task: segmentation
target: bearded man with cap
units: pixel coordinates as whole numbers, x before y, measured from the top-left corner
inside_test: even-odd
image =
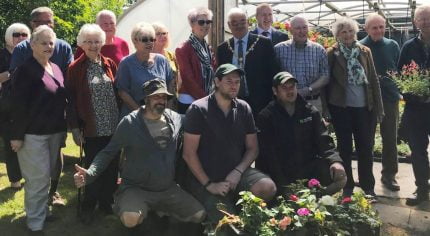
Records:
[[[153,79],[143,84],[143,89],[145,105],[125,116],[119,124],[109,144],[101,151],[97,155],[88,170],[76,165],[75,183],[78,188],[93,181],[107,167],[109,163],[122,148],[127,158],[123,161],[121,173],[122,181],[115,195],[114,211],[118,214],[124,226],[131,229],[142,223],[150,210],[165,212],[181,221],[199,223],[205,218],[205,212],[201,204],[176,184],[174,180],[175,174],[176,150],[182,123],[181,117],[178,113],[166,108],[167,100],[174,96],[168,92],[164,79]]]
[[[273,181],[266,175],[251,167],[258,153],[258,144],[255,124],[250,106],[245,101],[236,98],[240,88],[240,76],[245,72],[232,64],[223,64],[215,71],[215,92],[192,103],[187,112],[184,127],[184,151],[183,156],[193,175],[189,179],[187,188],[204,206],[208,215],[207,220],[209,224],[216,225],[223,215],[217,208],[218,203],[224,203],[228,212],[234,212],[239,191],[250,191],[255,195],[268,201],[276,194],[276,187]]]
[[[298,94],[297,87],[297,81],[289,72],[280,72],[274,76],[272,88],[275,98],[258,115],[256,122],[259,131],[258,136],[260,151],[259,157],[256,161],[256,167],[267,174],[275,181],[279,195],[284,190],[284,186],[301,179],[309,179],[314,178],[319,179],[322,185],[327,186],[326,193],[329,194],[335,193],[343,188],[346,182],[346,176],[339,153],[335,149],[335,145],[328,133],[320,113],[314,106],[308,103]]]

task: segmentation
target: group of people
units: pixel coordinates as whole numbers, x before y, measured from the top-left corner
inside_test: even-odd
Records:
[[[76,165],[75,183],[79,188],[85,186],[80,218],[85,225],[92,222],[96,208],[107,214],[117,213],[124,226],[134,229],[145,220],[151,211],[162,212],[181,221],[197,223],[206,222],[210,231],[224,215],[216,207],[222,202],[229,212],[234,212],[239,192],[246,190],[267,201],[282,193],[287,185],[299,179],[318,178],[326,187],[326,193],[331,194],[343,190],[343,196],[351,197],[355,186],[351,163],[354,145],[358,161],[359,185],[372,201],[376,200],[373,166],[373,148],[376,126],[379,122],[383,143],[383,166],[381,182],[391,191],[400,191],[397,181],[397,130],[399,119],[398,103],[402,96],[387,72],[399,70],[413,60],[423,68],[430,68],[430,5],[418,6],[413,21],[421,33],[400,47],[394,40],[385,38],[385,18],[373,13],[367,17],[364,28],[369,36],[357,41],[358,22],[345,16],[333,22],[332,31],[337,43],[327,50],[308,39],[309,23],[303,15],[294,16],[290,21],[292,38],[272,27],[272,7],[268,4],[261,4],[256,8],[257,28],[250,32],[247,14],[241,8],[233,8],[227,13],[228,26],[233,36],[213,50],[206,41],[212,22],[213,14],[208,8],[192,8],[187,15],[191,31],[189,38],[177,47],[174,53],[167,50],[170,42],[168,28],[160,23],[139,23],[132,28],[131,39],[136,51],[130,55],[127,43],[116,35],[116,16],[106,9],[98,13],[94,24],[84,24],[77,37],[78,48],[74,56],[68,43],[55,37],[53,11],[46,7],[35,8],[31,14],[32,34],[24,24],[13,24],[5,31],[6,48],[1,51],[0,80],[3,92],[7,89],[7,109],[2,109],[2,134],[6,149],[6,161],[11,187],[19,189],[21,177],[25,179],[25,208],[28,228],[33,232],[40,232],[49,216],[48,199],[61,198],[56,190],[62,167],[61,147],[65,145],[65,132],[70,129],[75,143],[83,148],[85,155],[83,165]],[[407,131],[406,137],[412,152],[412,162],[417,188],[416,196],[407,200],[407,204],[416,205],[429,199],[429,166],[427,150],[430,127],[425,121],[430,115],[429,102],[405,94],[406,105],[403,122]],[[337,142],[336,146],[327,129],[328,121],[333,124]],[[186,168],[175,173],[183,157]],[[119,174],[122,180],[117,184]]]

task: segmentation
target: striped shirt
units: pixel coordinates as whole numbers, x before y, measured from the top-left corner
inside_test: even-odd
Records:
[[[308,40],[303,48],[297,48],[294,41],[291,38],[290,40],[280,43],[275,46],[275,50],[276,56],[282,71],[286,71],[292,74],[298,81],[298,89],[308,87],[322,76],[329,76],[329,71],[327,55],[325,49],[320,45],[312,41]]]

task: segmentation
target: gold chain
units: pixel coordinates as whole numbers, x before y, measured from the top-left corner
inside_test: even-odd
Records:
[[[234,51],[234,50],[230,44],[230,40],[227,41],[228,49],[232,52],[233,56],[233,57],[237,57],[238,59],[239,64],[241,64],[243,60],[243,58],[239,58],[239,57]],[[256,40],[245,53],[245,55],[243,57],[245,58],[250,52],[254,50],[255,45],[256,45],[260,38],[258,36]],[[249,36],[248,39],[249,41]],[[243,44],[243,41],[242,42]]]

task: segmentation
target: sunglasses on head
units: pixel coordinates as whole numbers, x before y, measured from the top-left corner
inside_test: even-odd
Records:
[[[14,37],[16,37],[16,38],[21,36],[22,37],[26,37],[29,35],[27,33],[23,33],[15,32],[11,35]]]
[[[139,41],[143,43],[145,43],[152,42],[152,43],[156,41],[156,39],[155,38],[151,38],[143,37],[144,38],[136,39]]]
[[[211,20],[197,20],[198,25],[203,26],[205,24],[209,25],[212,24],[213,21]]]

